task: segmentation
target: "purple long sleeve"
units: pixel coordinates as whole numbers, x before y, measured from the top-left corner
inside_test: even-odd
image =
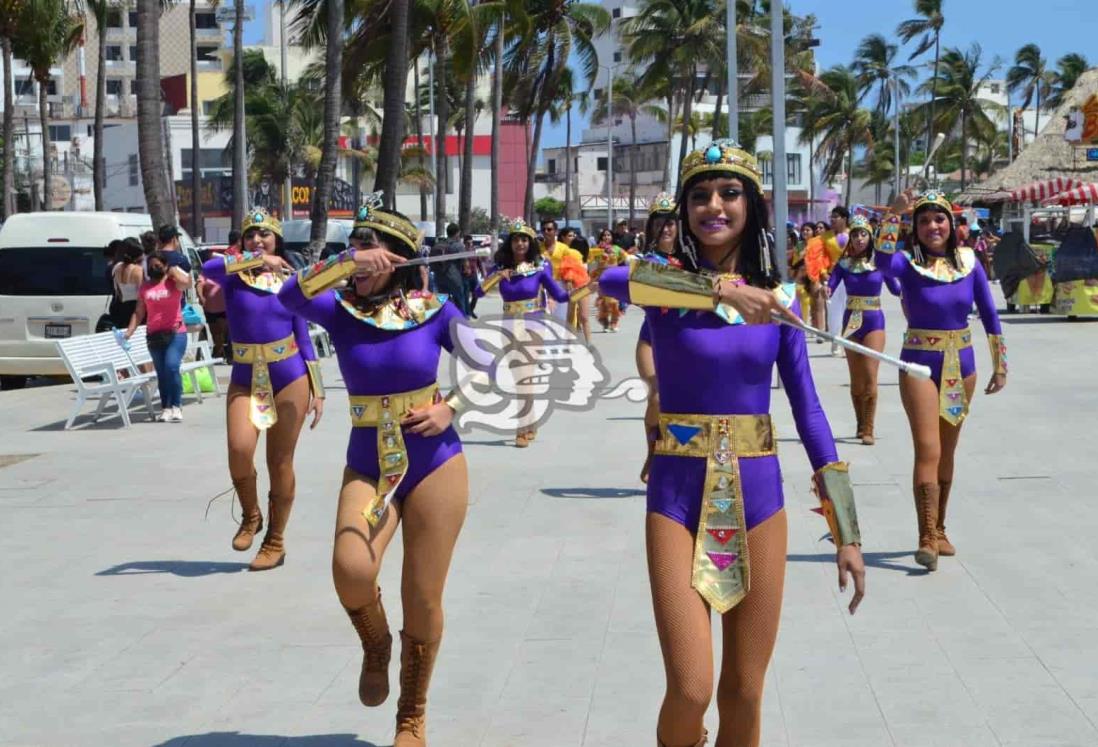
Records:
[[[1002,335],[1002,329],[996,306],[986,274],[981,264],[976,263],[972,273],[973,277],[973,287],[974,301],[986,334],[991,335]]]
[[[549,265],[545,264],[538,276],[540,280],[540,284],[551,298],[560,303],[564,303],[569,301],[569,294],[553,277]]]
[[[318,358],[309,332],[308,321],[299,315],[295,315],[293,323],[293,333],[299,349],[304,360],[309,361],[316,361]]]
[[[224,259],[223,257],[214,257],[202,264],[201,273],[205,278],[222,286],[226,285],[227,274]]]
[[[835,265],[829,277],[828,283],[828,287],[831,292],[834,292],[837,288],[845,275],[845,271],[840,265]]]
[[[599,293],[625,303],[631,303],[629,291],[629,273],[630,269],[628,265],[607,268],[599,277],[598,281]]]
[[[330,292],[322,293],[311,299],[306,297],[300,287],[298,275],[294,275],[285,282],[278,294],[278,298],[281,304],[292,313],[306,320],[330,329],[336,312],[337,302],[335,294]]]
[[[791,407],[797,431],[814,471],[838,459],[833,433],[820,403],[809,363],[805,332],[783,325],[780,329],[781,338],[777,361],[778,370]],[[799,314],[798,308],[794,306],[794,313]]]

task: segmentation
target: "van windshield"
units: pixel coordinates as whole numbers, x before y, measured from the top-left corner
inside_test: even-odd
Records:
[[[8,248],[0,249],[0,295],[17,296],[72,296],[109,295],[111,291],[107,260],[103,255],[103,247],[48,246],[44,247]]]

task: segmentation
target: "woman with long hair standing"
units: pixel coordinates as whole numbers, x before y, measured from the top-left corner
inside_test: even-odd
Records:
[[[323,410],[324,391],[318,362],[305,319],[286,310],[276,296],[292,269],[282,255],[281,223],[261,208],[247,213],[242,228],[244,254],[214,257],[203,264],[202,277],[222,286],[232,342],[233,363],[227,401],[227,429],[229,472],[242,510],[242,520],[231,544],[236,551],[247,551],[263,525],[258,496],[254,459],[260,433],[266,433],[266,457],[270,483],[267,530],[258,553],[248,568],[255,572],[282,566],[285,559],[284,535],[296,492],[293,458],[298,438],[308,413],[313,413],[312,429],[319,423]]]
[[[874,263],[874,248],[870,224],[864,216],[855,216],[850,224],[849,240],[844,254],[833,269],[828,282],[828,295],[843,283],[847,292],[841,335],[879,352],[885,348],[885,318],[881,308],[880,298],[882,287],[886,286],[893,295],[900,295],[900,286],[894,278],[886,278]],[[874,427],[877,397],[879,360],[848,350],[845,351],[850,377],[850,392],[856,418],[856,435],[866,445],[873,445],[875,441]]]
[[[650,582],[666,677],[666,692],[657,722],[657,740],[664,747],[705,744],[703,721],[714,687],[710,610],[720,613],[723,652],[716,693],[720,722],[717,747],[752,747],[759,744],[763,682],[778,630],[786,559],[787,531],[780,471],[769,411],[773,367],[778,367],[799,433],[815,471],[814,482],[834,540],[841,589],[853,573],[856,591],[849,608],[854,612],[864,593],[864,566],[847,464],[838,461],[834,440],[814,388],[803,331],[770,323],[775,312],[796,325],[791,287],[780,287],[767,231],[768,211],[755,158],[728,140],[689,154],[682,164],[679,210],[681,237],[676,256],[683,270],[644,261],[606,271],[599,284],[604,293],[645,307],[659,393],[658,434],[647,485],[647,545]]]
[[[364,653],[358,693],[363,705],[376,706],[387,700],[392,639],[378,584],[379,569],[398,526],[403,534],[401,662],[394,747],[426,747],[426,694],[443,632],[442,596],[451,558],[468,506],[468,474],[460,439],[451,425],[458,397],[442,398],[436,379],[441,350],[452,351],[451,323],[464,318],[459,308],[445,297],[411,289],[418,283],[418,268],[400,268],[400,264],[418,255],[418,230],[402,214],[381,210],[379,194],[357,213],[351,240],[352,248],[287,280],[278,297],[291,312],[324,326],[331,335],[350,400],[351,429],[337,513],[332,568],[336,592],[360,639]]]
[[[591,280],[596,281],[607,268],[625,263],[628,255],[620,247],[613,243],[613,234],[607,227],[599,231],[597,244],[588,253],[588,270]],[[600,294],[596,299],[597,318],[604,332],[617,333],[622,311],[619,302],[615,299]]]
[[[901,218],[896,214],[888,216],[881,225],[882,238],[877,249],[881,271],[899,282],[908,318],[901,359],[930,366],[933,378],[925,382],[901,372],[899,380],[901,398],[910,423],[915,453],[913,487],[919,538],[914,560],[933,572],[940,556],[953,556],[957,551],[945,533],[946,512],[954,474],[954,459],[961,429],[976,388],[976,368],[968,317],[974,303],[988,338],[993,371],[984,392],[991,395],[1005,388],[1007,371],[1006,346],[988,279],[972,250],[958,245],[951,202],[941,193],[932,190],[915,199],[910,249],[896,250]],[[899,213],[910,203],[909,195],[901,195],[896,206]]]

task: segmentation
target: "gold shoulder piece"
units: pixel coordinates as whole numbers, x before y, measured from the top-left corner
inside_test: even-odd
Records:
[[[355,265],[349,252],[343,252],[333,256],[324,262],[317,263],[299,272],[299,282],[302,292],[307,298],[311,298],[333,287],[351,275],[354,271]]]
[[[630,302],[642,306],[707,310],[715,310],[717,305],[712,280],[704,276],[677,268],[659,265],[652,262],[636,262],[631,265],[629,275],[629,286]]]

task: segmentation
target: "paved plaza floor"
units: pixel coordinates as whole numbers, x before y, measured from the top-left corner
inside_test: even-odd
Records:
[[[0,744],[7,746],[214,747],[362,747],[391,744],[396,694],[382,707],[365,710],[356,699],[360,647],[329,581],[332,528],[348,428],[346,395],[333,360],[324,360],[331,393],[324,423],[301,437],[297,458],[298,489],[284,568],[259,575],[243,572],[252,554],[233,553],[229,499],[206,503],[229,486],[224,445],[224,400],[186,405],[183,424],[154,424],[140,416],[128,431],[114,420],[64,432],[73,388],[63,385],[0,393]],[[876,447],[855,445],[844,362],[822,345],[809,345],[817,386],[855,483],[868,568],[868,594],[857,616],[846,614],[822,520],[810,511],[809,466],[781,390],[773,391],[791,532],[782,629],[765,688],[763,743],[769,747],[1092,747],[1098,744],[1098,419],[1098,324],[1043,316],[1006,316],[1011,373],[1007,390],[993,397],[977,394],[961,443],[948,527],[960,553],[929,575],[912,562],[916,533],[910,485],[911,445],[893,371],[883,368]],[[433,747],[650,747],[664,681],[647,583],[643,538],[642,405],[608,399],[588,413],[558,413],[524,452],[486,431],[464,439],[471,472],[471,505],[446,589],[446,633],[429,699],[429,734]],[[596,334],[595,341],[615,379],[630,376],[640,312],[631,309],[619,335]],[[382,572],[393,628],[399,630],[399,537]],[[983,332],[975,336],[981,391],[990,368]],[[898,350],[899,309],[889,297],[890,351]]]

